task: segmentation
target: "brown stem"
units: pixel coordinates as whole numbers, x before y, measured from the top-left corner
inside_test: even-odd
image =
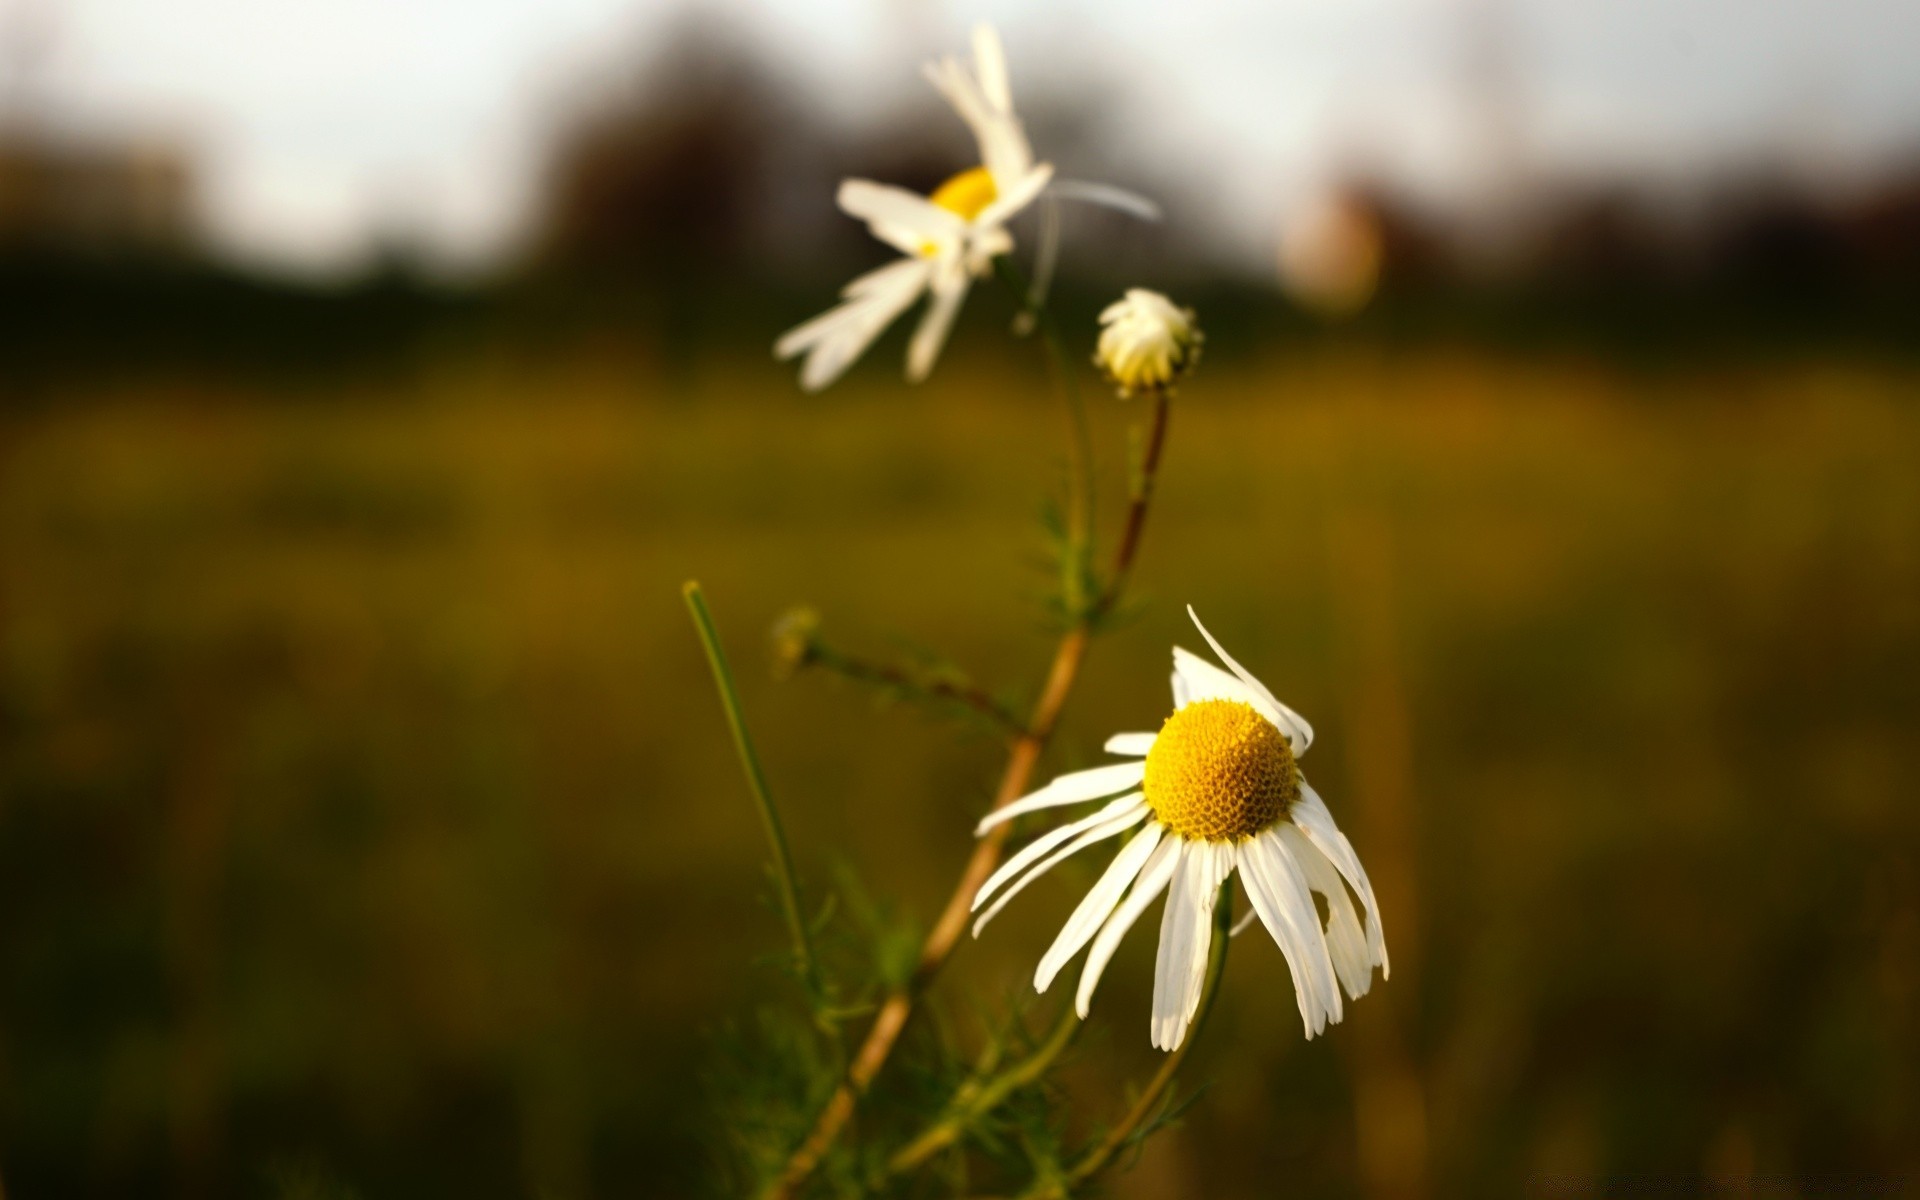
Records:
[[[1012,824],[1003,823],[981,837],[942,913],[925,940],[916,968],[906,985],[886,998],[842,1081],[778,1179],[764,1193],[766,1200],[785,1200],[809,1177],[851,1116],[858,1098],[864,1094],[889,1056],[917,1000],[941,970],[965,928],[975,892],[996,867]],[[1138,552],[1165,438],[1169,406],[1165,389],[1157,389],[1150,435],[1107,587],[1076,621],[1062,637],[1056,649],[1046,684],[1024,731],[1015,739],[992,808],[999,809],[1027,792],[1034,767],[1047,744],[1074,683],[1089,642],[1093,620],[1117,603]]]
[[[1011,825],[1002,823],[979,840],[948,903],[925,940],[916,968],[904,987],[890,995],[882,1005],[846,1076],[780,1177],[765,1193],[770,1200],[787,1197],[810,1175],[850,1117],[858,1097],[865,1092],[891,1052],[918,998],[943,966],[965,928],[975,892],[996,866]],[[1025,733],[1015,741],[992,807],[1000,808],[1026,793],[1032,772],[1069,695],[1088,644],[1090,630],[1078,624],[1061,637],[1047,681]]]
[[[1153,390],[1154,408],[1145,449],[1131,494],[1128,512],[1109,581],[1093,606],[1092,616],[1096,618],[1107,613],[1122,594],[1142,537],[1154,490],[1160,460],[1165,441],[1170,411],[1169,395],[1165,387]]]

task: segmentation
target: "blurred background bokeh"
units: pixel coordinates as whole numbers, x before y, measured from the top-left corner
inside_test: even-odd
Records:
[[[763,635],[789,604],[813,604],[838,642],[882,656],[933,646],[1015,703],[1031,695],[1047,653],[1041,503],[1060,483],[1057,425],[1035,345],[1009,337],[1007,297],[979,291],[932,382],[906,389],[897,332],[824,396],[803,398],[769,344],[884,253],[830,203],[846,173],[927,187],[968,163],[970,143],[915,69],[995,19],[1043,157],[1160,199],[1165,223],[1069,211],[1058,305],[1078,336],[1121,285],[1155,285],[1202,310],[1208,361],[1180,400],[1131,620],[1098,647],[1047,765],[1087,763],[1106,732],[1157,720],[1184,601],[1320,731],[1309,769],[1375,876],[1396,972],[1324,1039],[1302,1042],[1281,956],[1257,937],[1238,942],[1222,1007],[1188,1069],[1208,1090],[1110,1191],[1124,1197],[1611,1195],[1639,1179],[1723,1195],[1905,1194],[1920,1178],[1920,18],[1903,0],[1427,0],[961,5],[798,0],[354,2],[0,0],[0,1195],[644,1197],[697,1193],[719,1176],[702,1078],[716,1037],[782,988],[758,835],[676,587],[700,577],[728,634],[806,878],[824,884],[845,864],[922,921],[942,902],[1000,765],[994,741],[825,679],[772,680]],[[1093,1113],[1146,1070],[1150,937],[1123,950],[1068,1079]],[[955,990],[1011,997],[1097,862],[1040,883],[953,966]],[[1095,416],[1113,498],[1132,412],[1102,400]]]

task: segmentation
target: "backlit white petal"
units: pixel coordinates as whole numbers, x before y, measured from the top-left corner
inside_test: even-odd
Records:
[[[1076,1011],[1083,1020],[1089,1013],[1091,998],[1107,965],[1125,934],[1159,895],[1179,868],[1186,843],[1177,835],[1167,834],[1152,857],[1139,869],[1138,878],[1126,899],[1105,921],[1094,940],[1076,992]],[[1163,828],[1156,823],[1149,826],[1149,831],[1159,831]]]
[[[1326,928],[1327,943],[1334,968],[1348,995],[1357,1000],[1369,990],[1373,965],[1363,929],[1346,886],[1335,868],[1298,828],[1289,823],[1282,823],[1274,831],[1292,856],[1310,889],[1326,898],[1329,915]]]
[[[1055,180],[1047,190],[1050,197],[1066,201],[1086,203],[1119,211],[1146,221],[1158,221],[1163,217],[1160,208],[1150,199],[1117,186],[1079,180]]]
[[[1140,784],[1144,776],[1144,764],[1138,761],[1106,765],[1059,776],[1040,789],[987,815],[976,827],[976,834],[983,834],[995,826],[1025,813],[1107,797]]]
[[[1132,757],[1145,757],[1151,750],[1158,734],[1150,732],[1119,733],[1109,738],[1103,747],[1107,753]]]
[[[1267,853],[1266,842],[1270,834],[1262,834],[1239,848],[1240,875],[1246,886],[1250,902],[1289,964],[1305,1034],[1309,1039],[1325,1029],[1327,1011],[1311,948],[1297,920],[1289,877],[1284,867]]]
[[[1365,871],[1347,838],[1341,833],[1324,803],[1311,786],[1302,780],[1300,799],[1290,808],[1290,818],[1326,857],[1359,897],[1366,911],[1365,925],[1369,953],[1373,961],[1381,967],[1383,979],[1390,977],[1390,968],[1377,900]]]
[[[1287,732],[1296,756],[1303,754],[1310,745],[1313,737],[1311,726],[1302,718],[1277,700],[1265,686],[1234,659],[1208,631],[1190,604],[1187,610],[1194,624],[1223,663],[1250,689],[1263,698],[1281,717],[1276,722],[1283,732]]]
[[[977,890],[971,904],[971,911],[976,911],[989,900],[996,890],[1056,847],[1086,830],[1135,810],[1145,808],[1141,794],[1136,792],[1116,799],[1095,813],[1047,832],[1008,858]]]
[[[922,382],[929,374],[946,340],[954,320],[967,293],[970,281],[964,261],[956,256],[941,262],[932,279],[932,300],[910,343],[906,373],[909,382]]]
[[[1029,170],[1009,179],[994,200],[981,211],[974,222],[978,225],[989,227],[1002,224],[1034,201],[1045,189],[1052,177],[1053,169],[1050,163],[1041,163]]]
[[[902,259],[860,277],[847,286],[843,303],[789,331],[776,342],[775,355],[783,359],[805,352],[808,356],[801,373],[802,388],[816,392],[837,379],[896,318],[917,300],[931,275],[931,264],[921,259]]]
[[[956,214],[934,204],[928,198],[899,187],[855,178],[842,181],[837,196],[839,206],[848,214],[868,221],[877,231],[881,228],[931,241],[958,239],[965,227],[965,221]]]
[[[1075,909],[1037,966],[1034,981],[1036,991],[1044,992],[1065,965],[1108,920],[1122,894],[1137,877],[1144,881],[1153,875],[1156,864],[1166,856],[1177,839],[1165,837],[1163,827],[1151,822],[1122,849],[1108,869]]]
[[[1098,824],[1076,823],[1084,830],[1068,844],[1051,854],[1014,882],[976,919],[972,932],[976,937],[1012,898],[1065,859],[1098,842],[1116,836],[1144,820],[1150,811],[1137,794],[1116,802],[1099,815]]]

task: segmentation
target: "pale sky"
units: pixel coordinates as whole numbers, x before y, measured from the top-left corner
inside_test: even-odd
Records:
[[[1360,165],[1440,197],[1469,198],[1488,155],[1463,66],[1477,53],[1503,64],[1507,109],[1532,169],[1678,183],[1770,155],[1838,188],[1894,164],[1920,162],[1920,2],[1894,0],[1080,0],[1053,5],[830,0],[0,0],[0,63],[8,102],[80,132],[139,133],[187,142],[202,160],[206,230],[223,256],[256,267],[322,275],[357,269],[383,239],[409,238],[450,266],[483,265],[510,247],[526,213],[541,134],[558,105],[647,51],[678,16],[697,10],[735,29],[829,110],[851,120],[922,84],[916,65],[933,52],[964,50],[967,28],[980,19],[1002,27],[1019,96],[1097,80],[1118,105],[1111,126],[1171,169],[1205,180],[1225,236],[1263,254],[1285,200]]]

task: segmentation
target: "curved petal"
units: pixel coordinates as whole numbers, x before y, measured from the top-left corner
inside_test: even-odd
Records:
[[[1349,996],[1357,1000],[1370,990],[1373,962],[1363,929],[1346,886],[1335,868],[1297,827],[1283,822],[1274,832],[1285,845],[1310,889],[1326,898],[1329,916],[1326,928],[1326,939],[1335,971]]]
[[[1091,204],[1127,214],[1143,221],[1158,222],[1164,215],[1157,204],[1145,196],[1116,186],[1094,182],[1056,179],[1048,189],[1048,196],[1061,200]]]
[[[1150,823],[1124,847],[1070,916],[1036,967],[1034,981],[1035,991],[1044,992],[1064,966],[1108,920],[1123,891],[1138,878],[1144,879],[1152,875],[1155,866],[1178,839],[1169,837],[1158,823]]]
[[[1175,873],[1163,915],[1156,963],[1151,1026],[1153,1046],[1170,1052],[1183,1041],[1201,998],[1212,933],[1213,914],[1222,881],[1232,871],[1235,860],[1234,847],[1226,843],[1200,842],[1189,844],[1183,870]]]
[[[1288,731],[1296,755],[1303,754],[1311,745],[1313,734],[1310,724],[1292,710],[1278,701],[1264,685],[1233,658],[1208,631],[1198,617],[1192,606],[1188,604],[1188,612],[1196,627],[1221,660],[1248,688],[1261,697],[1279,714],[1281,719],[1276,722],[1284,731]]]
[[[1003,48],[996,30],[990,25],[983,23],[976,26],[972,35],[975,68],[982,96],[992,108],[1002,113],[1011,113],[1013,109],[1008,72]]]
[[[1035,792],[989,813],[976,827],[976,835],[983,834],[995,826],[1025,813],[1102,798],[1139,785],[1144,777],[1144,762],[1132,761],[1092,768],[1059,776]]]
[[[1076,994],[1076,1011],[1083,1019],[1089,1014],[1091,997],[1106,966],[1124,935],[1165,888],[1181,864],[1186,842],[1176,834],[1162,837],[1163,827],[1154,822],[1140,837],[1153,836],[1158,844],[1144,864],[1136,867],[1138,877],[1123,903],[1109,915],[1103,913],[1104,923],[1099,925]],[[1052,953],[1040,964],[1047,982],[1085,941],[1088,931],[1077,931],[1078,939],[1070,950],[1049,965]],[[1037,990],[1045,990],[1041,975],[1036,975]]]
[[[843,290],[843,303],[789,331],[775,343],[775,356],[784,359],[806,352],[800,383],[806,391],[819,391],[843,374],[892,322],[918,299],[931,274],[930,264],[920,259],[903,259],[857,278]]]
[[[1271,831],[1255,837],[1240,848],[1241,873],[1256,911],[1288,962],[1292,973],[1305,1034],[1309,1039],[1323,1031],[1328,1022],[1342,1019],[1340,995],[1311,896],[1292,861]]]
[[[948,336],[955,318],[966,296],[970,282],[965,263],[958,256],[942,259],[932,278],[932,299],[909,345],[906,372],[908,382],[921,383],[929,374]]]
[[[1021,873],[1026,867],[1042,857],[1055,847],[1084,831],[1128,813],[1145,809],[1141,794],[1136,792],[1115,800],[1096,813],[1047,832],[1007,859],[977,890],[970,905],[970,911],[977,911],[1001,885]]]
[[[1366,910],[1366,935],[1370,956],[1382,969],[1383,979],[1390,978],[1390,968],[1378,903],[1365,870],[1347,838],[1338,828],[1324,802],[1313,788],[1302,779],[1300,799],[1292,806],[1289,817],[1327,859],[1357,894]]]
[[[1140,823],[1151,810],[1135,795],[1127,798],[1132,804],[1083,832],[1070,843],[1049,856],[1007,888],[975,921],[972,934],[977,937],[984,928],[1007,904],[1012,898],[1065,859],[1094,844],[1120,834]]]

